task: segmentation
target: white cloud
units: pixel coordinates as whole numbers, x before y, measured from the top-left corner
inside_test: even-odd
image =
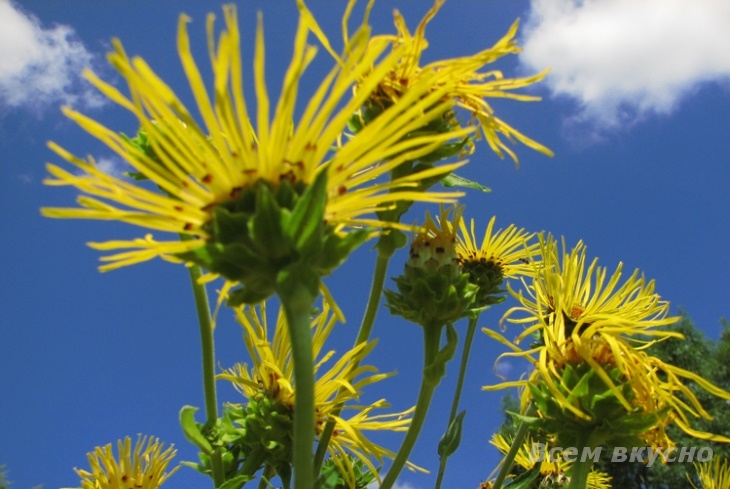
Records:
[[[502,378],[506,378],[515,368],[512,362],[504,359],[500,361],[495,365],[495,372],[498,376]]]
[[[394,486],[393,484],[393,489],[417,489],[416,487],[406,482],[406,483],[395,482]],[[379,488],[379,484],[377,482],[373,482],[366,487],[369,489],[377,489]]]
[[[21,107],[38,109],[50,103],[59,102],[71,105],[91,107],[101,105],[102,99],[89,84],[80,78],[81,71],[92,64],[93,56],[75,36],[75,32],[70,26],[58,25],[48,28],[43,28],[38,19],[31,14],[21,11],[18,6],[7,0],[0,0],[0,107],[16,108]]]
[[[133,170],[127,163],[115,157],[110,158],[102,157],[96,160],[96,164],[99,169],[108,175],[118,178],[124,177],[124,172],[131,171]]]
[[[602,129],[615,128],[622,124],[632,123],[651,113],[665,114],[671,112],[684,96],[696,90],[704,83],[716,81],[726,83],[730,78],[730,0],[531,0],[531,8],[525,28],[524,49],[520,57],[521,64],[531,71],[552,68],[545,81],[554,95],[568,97],[578,102],[581,111],[568,122],[579,123],[588,122]]]

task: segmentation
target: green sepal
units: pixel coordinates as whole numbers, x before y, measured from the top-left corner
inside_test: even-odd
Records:
[[[341,265],[352,252],[366,241],[372,233],[369,229],[356,229],[348,232],[343,236],[339,236],[333,233],[326,236],[324,242],[318,267],[323,270],[331,270],[336,268]]]
[[[418,267],[413,267],[407,264],[403,275],[394,279],[398,291],[385,290],[386,304],[391,313],[398,315],[422,326],[430,324],[445,324],[455,322],[467,314],[472,304],[478,288],[469,282],[469,274],[460,272],[458,266],[450,264],[443,265],[437,268],[429,269]]]
[[[461,441],[463,422],[466,412],[465,410],[457,414],[457,415],[448,426],[447,430],[439,441],[437,451],[438,454],[441,459],[450,457],[457,449]]]
[[[564,365],[558,385],[566,399],[573,405],[589,416],[588,420],[580,418],[554,398],[553,394],[545,385],[538,383],[527,384],[533,400],[541,414],[541,418],[535,418],[530,425],[557,436],[557,446],[575,446],[583,440],[585,433],[590,433],[589,442],[592,446],[641,446],[642,442],[640,436],[655,427],[661,417],[655,413],[644,413],[640,406],[628,411],[616,396],[588,363],[580,363],[574,366],[569,364]],[[634,393],[629,382],[625,380],[618,369],[604,366],[606,372],[624,398],[629,402],[633,399]]]
[[[210,443],[203,434],[201,430],[202,425],[195,421],[195,414],[199,408],[187,405],[181,409],[179,416],[180,423],[186,438],[192,443],[200,449],[207,455],[211,455],[214,450]]]
[[[504,489],[529,489],[533,487],[533,483],[539,478],[540,474],[541,464],[537,462],[531,469],[524,472],[515,478],[505,485],[504,484]]]
[[[449,188],[453,188],[457,187],[475,189],[485,193],[490,193],[491,189],[479,183],[458,175],[452,172],[441,179],[441,184],[445,187]]]
[[[301,251],[304,256],[317,255],[321,249],[324,233],[324,215],[327,199],[327,173],[326,169],[319,172],[315,179],[306,189],[293,208],[289,222],[286,229],[297,249]]]
[[[292,240],[287,236],[285,231],[290,220],[289,213],[282,209],[269,189],[267,185],[261,185],[256,194],[256,211],[250,220],[243,216],[242,226],[246,226],[247,221],[251,240],[254,245],[254,252],[260,256],[266,256],[275,263],[281,261],[286,262],[292,252]],[[237,238],[244,241],[244,235]]]

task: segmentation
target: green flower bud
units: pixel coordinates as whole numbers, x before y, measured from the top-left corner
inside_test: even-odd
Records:
[[[427,213],[424,229],[416,235],[411,246],[410,255],[403,274],[395,279],[398,292],[385,290],[387,305],[391,312],[423,326],[433,324],[441,325],[454,322],[465,316],[473,301],[478,288],[469,281],[469,274],[462,272],[456,252],[455,226],[447,220],[448,212],[442,211],[441,229]],[[461,209],[456,209],[453,223],[458,223],[461,216]]]

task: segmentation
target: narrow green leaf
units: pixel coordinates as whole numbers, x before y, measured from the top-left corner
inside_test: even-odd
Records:
[[[457,449],[460,443],[461,439],[463,420],[467,411],[463,410],[452,421],[448,427],[446,432],[442,437],[438,445],[438,455],[442,458],[451,456]]]
[[[218,489],[239,489],[247,482],[252,478],[247,475],[238,475],[228,480],[221,485]]]
[[[460,176],[452,173],[442,178],[444,179],[441,180],[442,185],[448,188],[461,187],[465,188],[469,188],[479,190],[485,193],[490,193],[491,189],[479,183]]]
[[[529,489],[532,485],[535,480],[539,477],[540,473],[541,463],[536,463],[533,468],[517,477],[504,486],[504,489]]]
[[[199,408],[187,405],[183,407],[180,412],[180,423],[186,438],[192,443],[203,451],[205,454],[210,455],[213,453],[213,448],[200,430],[200,425],[195,420],[195,414]]]

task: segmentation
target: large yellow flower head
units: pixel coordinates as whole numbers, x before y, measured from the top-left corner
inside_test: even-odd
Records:
[[[103,94],[132,113],[141,125],[140,137],[132,140],[67,107],[64,113],[133,167],[139,176],[152,182],[153,186],[106,174],[90,157],[84,161],[52,142],[49,147],[77,168],[73,173],[49,163],[47,185],[72,185],[83,192],[77,209],[46,208],[41,212],[48,217],[118,220],[151,230],[185,235],[186,240],[156,241],[150,233],[143,238],[89,244],[95,249],[122,251],[103,258],[103,271],[159,257],[174,261],[197,260],[206,267],[210,261],[230,262],[230,249],[215,248],[221,243],[247,246],[237,256],[265,252],[264,266],[276,267],[299,254],[312,234],[342,237],[348,229],[384,225],[368,216],[398,200],[440,202],[453,200],[459,193],[425,193],[413,190],[422,179],[444,175],[459,166],[459,162],[385,182],[383,178],[402,162],[426,155],[453,138],[465,138],[471,131],[462,129],[446,135],[403,138],[427,121],[441,117],[451,106],[440,101],[446,89],[433,89],[438,76],[424,78],[405,97],[349,140],[340,140],[349,120],[377,87],[377,80],[396,67],[405,50],[400,48],[383,56],[384,48],[368,48],[369,28],[365,25],[353,36],[338,64],[326,75],[314,93],[308,96],[301,116],[295,121],[300,79],[317,51],[306,43],[309,31],[303,16],[296,33],[293,53],[276,106],[272,107],[265,80],[265,51],[262,23],[258,25],[253,68],[256,111],[251,114],[243,90],[243,66],[235,6],[225,6],[225,26],[216,43],[212,13],[207,20],[209,49],[213,73],[213,90],[210,94],[191,52],[187,29],[188,17],[181,15],[178,30],[178,50],[202,123],[140,57],[129,58],[117,39],[108,59],[128,83],[129,96],[88,72],[84,74]],[[230,269],[214,270],[235,282],[251,271]],[[283,231],[269,226],[275,218],[281,218]],[[373,73],[372,81],[361,82],[366,72]],[[358,82],[361,89],[354,96],[351,89]],[[321,246],[335,246],[333,240]]]
[[[352,368],[353,363],[360,363],[375,346],[375,342],[363,343],[347,352],[325,369],[325,365],[334,359],[335,351],[323,352],[324,343],[336,322],[336,318],[325,301],[323,310],[311,321],[313,357],[317,359],[314,367],[317,378],[314,390],[316,436],[320,435],[328,421],[335,420],[335,429],[329,441],[328,452],[348,485],[354,485],[354,475],[350,454],[361,461],[376,475],[375,461],[382,465],[383,458],[394,458],[393,452],[369,440],[364,433],[370,431],[407,431],[412,410],[394,414],[372,415],[377,410],[388,407],[384,398],[366,406],[356,404],[365,386],[380,381],[393,375],[380,373],[372,366],[364,365]],[[258,310],[250,307],[237,309],[237,318],[244,329],[244,338],[253,365],[238,364],[217,377],[231,381],[248,400],[249,404],[256,403],[260,413],[262,404],[270,404],[270,410],[275,411],[277,420],[268,425],[281,427],[280,433],[267,427],[266,436],[276,436],[277,440],[268,440],[267,447],[275,447],[281,451],[277,456],[285,458],[290,457],[291,439],[290,426],[282,421],[290,422],[294,412],[296,392],[291,344],[284,314],[280,311],[271,341],[266,318],[266,308],[263,302]],[[334,414],[340,405],[345,410],[353,410],[354,414],[349,417]],[[259,420],[245,420],[253,433]],[[419,469],[411,464],[411,469]]]
[[[572,462],[567,462],[561,457],[552,458],[544,455],[540,462],[539,475],[542,487],[564,487],[568,480],[568,474],[572,466]],[[528,471],[532,469],[538,461],[533,449],[533,440],[527,437],[515,456],[514,462],[519,466]],[[611,477],[605,473],[592,470],[588,475],[586,489],[611,489]],[[512,442],[507,440],[502,434],[494,434],[489,442],[505,455],[510,451]]]
[[[394,21],[397,33],[393,35],[377,35],[371,39],[369,49],[380,52],[385,45],[395,50],[403,50],[399,62],[384,77],[378,72],[367,73],[367,81],[375,78],[379,80],[378,90],[371,95],[373,102],[381,106],[386,106],[403,98],[424,78],[428,78],[437,73],[441,76],[434,89],[445,89],[445,95],[455,107],[461,107],[469,113],[472,120],[478,123],[486,140],[494,152],[503,158],[505,152],[517,163],[517,156],[501,137],[511,142],[518,141],[533,149],[550,156],[554,155],[548,148],[524,135],[496,116],[487,98],[506,98],[521,101],[537,101],[540,97],[521,94],[512,91],[539,82],[548,71],[524,78],[505,78],[500,70],[483,70],[489,65],[505,55],[520,53],[515,37],[520,22],[515,22],[504,36],[491,47],[469,56],[436,61],[422,65],[422,56],[428,45],[425,32],[427,24],[438,12],[445,0],[437,0],[420,22],[413,34],[408,29],[404,18],[398,10],[394,10]],[[312,15],[308,13],[307,19],[325,47],[339,60],[338,55],[332,48]],[[348,16],[356,0],[350,0],[343,22],[344,41],[347,46],[349,41],[347,27]],[[374,0],[368,3],[364,20],[365,24]]]
[[[174,458],[177,451],[170,447],[163,451],[164,444],[154,437],[150,438],[139,436],[132,451],[130,437],[118,441],[118,459],[114,456],[111,443],[103,447],[98,447],[88,455],[90,466],[90,471],[76,469],[77,474],[81,477],[81,489],[158,489],[178,468],[177,466],[171,472],[165,472],[170,461]]]
[[[716,396],[730,400],[730,394],[715,386],[696,374],[666,363],[644,352],[652,343],[671,337],[683,337],[678,333],[661,328],[677,321],[678,317],[667,317],[669,304],[656,295],[654,281],[648,281],[636,271],[621,284],[621,264],[611,276],[605,267],[599,267],[595,259],[588,265],[584,246],[581,242],[568,253],[564,243],[561,257],[556,241],[550,236],[540,238],[543,261],[531,285],[525,285],[526,293],[511,291],[520,304],[505,313],[505,321],[525,325],[526,329],[512,342],[494,331],[483,331],[514,350],[506,355],[528,358],[536,368],[528,379],[484,388],[491,389],[512,386],[530,387],[523,392],[523,408],[537,396],[536,386],[553,399],[565,417],[574,419],[585,428],[606,421],[597,418],[599,413],[630,417],[635,434],[653,446],[666,447],[672,444],[664,432],[666,425],[673,422],[690,435],[704,439],[730,442],[727,437],[696,431],[691,428],[689,416],[710,418],[693,393],[682,381],[689,380]],[[528,337],[536,341],[524,352],[517,345]],[[600,406],[595,400],[598,394],[612,400]],[[609,436],[611,429],[619,433],[621,425],[614,425],[605,435]]]

